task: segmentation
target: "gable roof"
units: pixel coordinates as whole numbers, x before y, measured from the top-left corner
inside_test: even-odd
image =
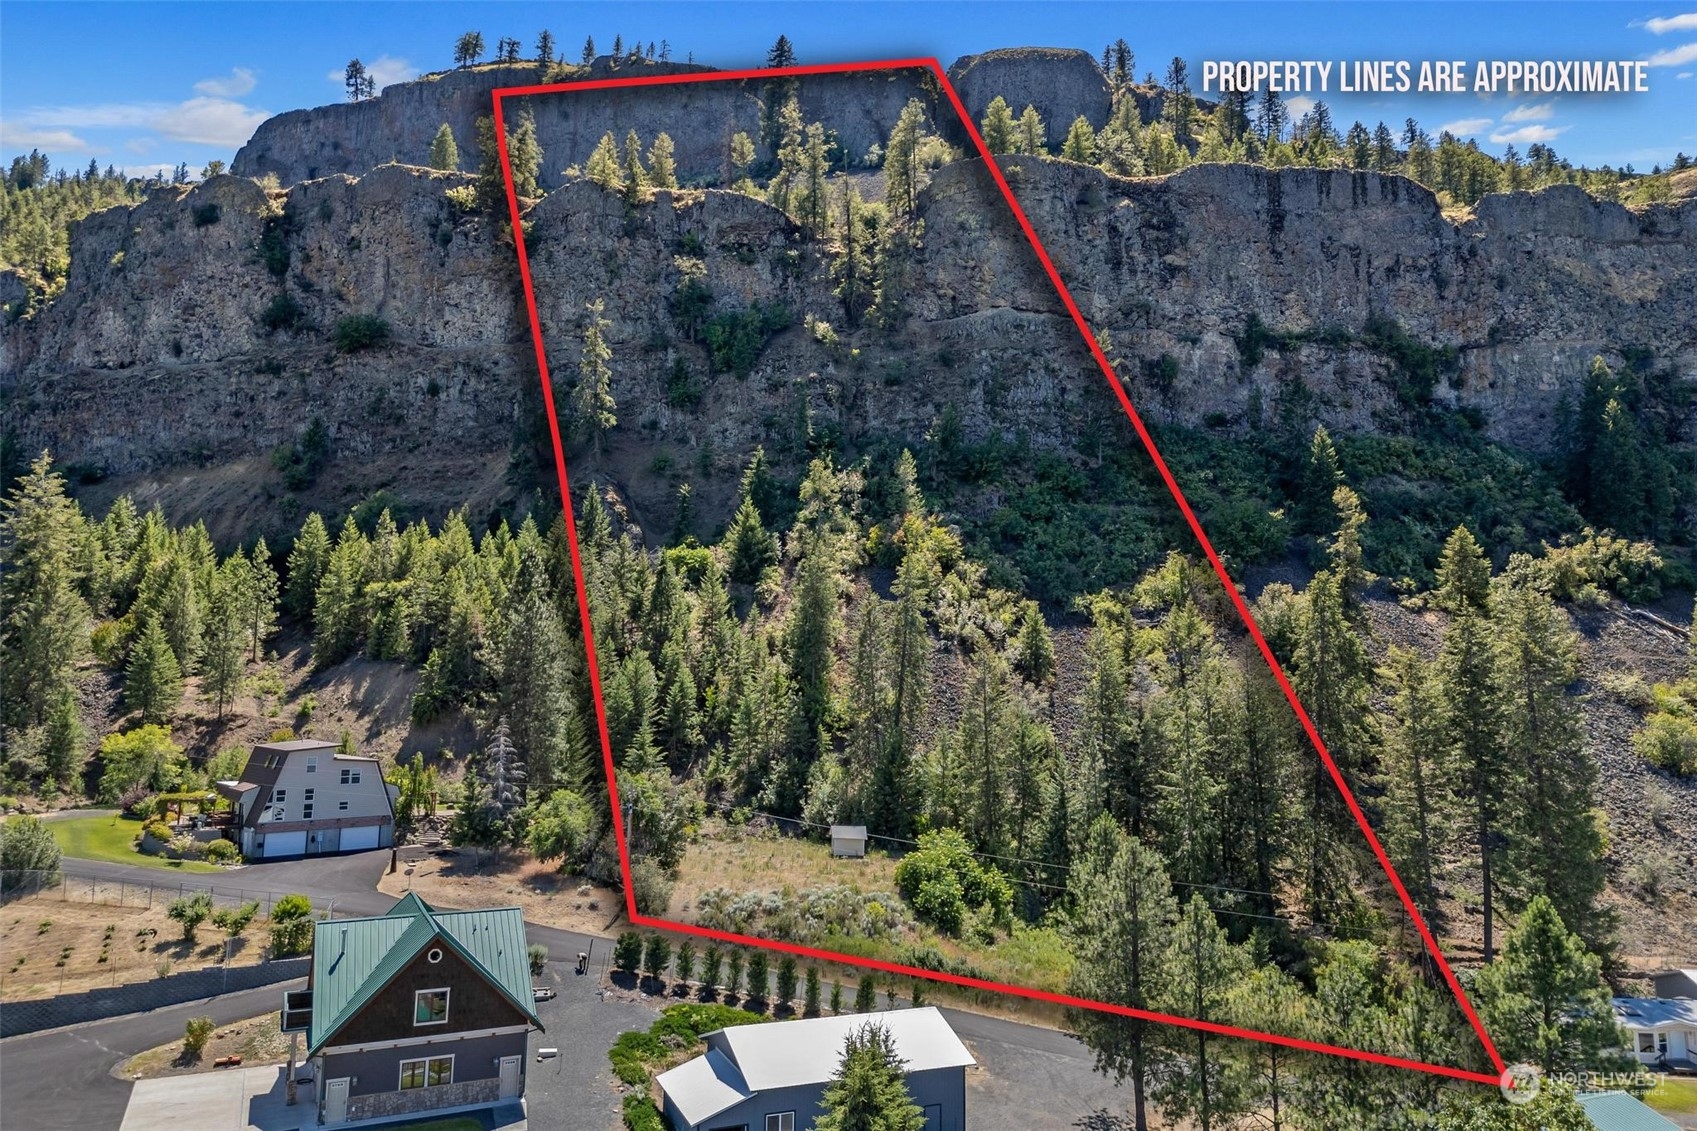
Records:
[[[1651,1029],[1666,1025],[1697,1027],[1697,999],[1643,998],[1616,997],[1612,999],[1615,1018],[1620,1025],[1637,1030]]]
[[[753,1096],[737,1066],[715,1048],[657,1076],[657,1082],[689,1126],[696,1126]]]
[[[534,1011],[522,910],[516,907],[456,912],[439,912],[410,891],[380,917],[318,921],[314,927],[311,1020],[309,1030],[309,1056],[314,1054],[434,941],[452,950],[541,1030],[543,1026]]]
[[[881,1024],[892,1036],[897,1054],[905,1061],[904,1071],[910,1073],[950,1067],[966,1067],[977,1063],[935,1006],[921,1008],[740,1026],[715,1031],[752,1093],[779,1088],[827,1082],[837,1071],[847,1037],[870,1023]]]
[[[1678,1126],[1640,1101],[1623,1092],[1582,1093],[1575,1098],[1594,1125],[1601,1131],[1678,1131]]]

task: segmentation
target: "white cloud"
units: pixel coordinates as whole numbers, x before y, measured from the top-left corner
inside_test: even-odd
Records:
[[[1676,74],[1676,79],[1687,80],[1693,78],[1694,72],[1687,71]]]
[[[21,116],[32,125],[53,127],[58,126],[88,129],[115,128],[144,126],[163,109],[164,103],[129,103],[125,104],[100,104],[85,106],[38,107],[27,110]]]
[[[270,116],[268,111],[251,108],[241,103],[226,99],[201,97],[188,100],[157,115],[149,124],[160,133],[173,140],[218,146],[238,147],[246,143],[260,124]]]
[[[1697,13],[1685,13],[1670,17],[1662,18],[1652,18],[1642,22],[1642,26],[1654,34],[1660,35],[1670,31],[1678,31],[1697,30]]]
[[[377,91],[396,83],[410,81],[418,77],[419,70],[405,59],[384,55],[365,65],[367,74],[373,80]],[[327,80],[338,85],[343,85],[347,79],[345,66],[326,73]]]
[[[37,130],[18,123],[0,120],[0,149],[7,151],[30,149],[41,149],[51,154],[67,152],[82,152],[91,151],[93,147],[86,141],[69,130],[59,129]]]
[[[1544,143],[1551,142],[1570,127],[1551,127],[1540,125],[1530,125],[1511,130],[1503,129],[1493,132],[1490,136],[1490,141],[1497,144]]]
[[[1502,119],[1506,122],[1513,122],[1546,120],[1552,117],[1554,112],[1554,101],[1541,104],[1529,104],[1520,106],[1506,113]]]
[[[1439,132],[1447,132],[1457,136],[1476,134],[1484,130],[1492,124],[1493,118],[1467,118],[1440,125]]]
[[[1648,65],[1653,67],[1674,66],[1697,61],[1697,43],[1691,43],[1682,46],[1657,52],[1649,57],[1647,61]]]
[[[1297,119],[1312,110],[1316,103],[1315,99],[1303,95],[1299,95],[1286,100],[1287,111],[1291,119]]]
[[[229,76],[205,79],[194,84],[194,88],[199,94],[219,98],[236,98],[247,94],[253,90],[257,83],[255,72],[250,68],[234,67]]]

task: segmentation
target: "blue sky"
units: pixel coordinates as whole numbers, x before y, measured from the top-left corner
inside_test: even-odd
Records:
[[[1339,122],[1417,119],[1433,133],[1446,126],[1495,152],[1544,140],[1575,163],[1651,166],[1697,150],[1697,0],[1675,3],[1373,3],[573,3],[90,3],[7,0],[0,10],[0,155],[40,147],[60,164],[113,163],[137,172],[186,160],[196,171],[211,157],[227,159],[269,114],[339,100],[341,68],[356,55],[386,84],[450,65],[453,41],[463,30],[480,29],[489,45],[509,34],[529,47],[545,26],[574,59],[588,34],[605,53],[615,37],[670,42],[675,56],[726,67],[758,65],[779,32],[790,36],[803,63],[934,54],[946,64],[963,54],[1010,45],[1077,46],[1095,53],[1121,35],[1136,51],[1137,71],[1162,73],[1173,55],[1184,56],[1198,82],[1204,59],[1613,59],[1650,61],[1649,94],[1516,97],[1467,94],[1324,95]]]

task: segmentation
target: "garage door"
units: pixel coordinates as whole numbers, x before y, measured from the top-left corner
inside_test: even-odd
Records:
[[[376,848],[379,842],[379,826],[367,826],[343,828],[341,836],[340,849],[344,852]]]
[[[303,831],[282,833],[268,833],[265,838],[264,853],[265,857],[275,857],[299,855],[305,855],[307,833]]]

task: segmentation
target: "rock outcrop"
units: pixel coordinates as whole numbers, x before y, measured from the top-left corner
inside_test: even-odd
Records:
[[[1112,113],[1112,91],[1105,77],[1089,53],[1077,49],[1023,47],[993,50],[960,58],[948,68],[949,78],[975,121],[981,120],[990,102],[1000,94],[1017,117],[1026,105],[1032,105],[1045,123],[1051,144],[1058,145],[1072,122],[1081,115],[1100,130]]]
[[[1398,430],[1424,404],[1470,408],[1494,438],[1529,450],[1548,447],[1559,402],[1578,387],[1593,357],[1644,353],[1690,380],[1697,371],[1697,201],[1632,211],[1565,188],[1485,198],[1472,217],[1452,223],[1429,192],[1406,179],[1359,173],[1204,164],[1164,179],[1122,180],[1067,162],[1008,157],[1005,173],[1091,326],[1109,336],[1119,374],[1142,413],[1153,419],[1244,429],[1299,390],[1302,414],[1344,430]],[[74,229],[71,277],[64,295],[5,335],[3,378],[19,443],[108,476],[140,476],[261,458],[321,416],[340,455],[405,462],[420,479],[382,478],[393,490],[451,495],[470,464],[491,484],[509,459],[534,458],[539,399],[512,249],[489,218],[457,209],[445,191],[471,178],[391,165],[359,178],[329,177],[270,194],[235,176],[92,216]],[[693,480],[704,515],[730,503],[736,458],[756,443],[790,451],[824,430],[848,440],[918,439],[951,417],[969,440],[994,433],[1066,450],[1119,410],[981,163],[966,160],[940,169],[920,198],[925,240],[907,259],[901,329],[852,328],[836,295],[830,252],[761,200],[719,190],[663,192],[639,208],[581,179],[545,196],[527,216],[529,250],[558,404],[569,402],[587,301],[606,303],[619,412],[605,459],[637,505],[663,508],[679,477]],[[782,309],[789,327],[761,340],[747,376],[716,369],[702,320]],[[360,314],[385,320],[389,344],[355,353],[334,348],[337,323]],[[692,326],[679,313],[686,274],[708,287]]]

